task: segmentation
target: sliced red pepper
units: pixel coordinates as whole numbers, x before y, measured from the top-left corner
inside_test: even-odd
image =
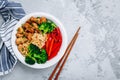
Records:
[[[61,46],[61,42],[57,43],[54,43],[52,50],[54,50],[52,51],[56,50],[57,47]]]
[[[48,38],[45,45],[46,45],[46,48],[47,54],[49,50],[48,51],[49,47],[48,49],[49,45],[49,39],[50,41],[49,37],[50,35],[48,33],[47,37],[48,35]]]
[[[48,57],[48,61],[49,60],[56,56],[58,52],[59,51],[61,46],[59,46],[54,50],[52,51],[50,56]]]
[[[52,39],[49,46],[51,47],[49,47],[48,56],[52,55],[51,54],[52,48],[54,43],[54,39]]]
[[[54,57],[58,54],[58,52],[60,49],[62,42],[63,41],[60,42],[53,45],[54,47],[53,46],[51,54],[48,58],[48,60],[52,59]]]
[[[59,27],[58,27],[54,29],[54,31],[48,34],[48,39],[45,45],[47,54],[48,54],[48,60],[49,60],[56,56],[61,46],[62,42],[62,37]]]
[[[49,50],[52,38],[50,35],[51,34],[46,35],[48,36],[48,38],[45,44],[46,46],[46,48],[45,48],[48,55],[49,55]]]

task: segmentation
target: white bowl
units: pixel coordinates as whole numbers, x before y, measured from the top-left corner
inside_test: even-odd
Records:
[[[29,67],[38,69],[45,68],[49,67],[57,63],[62,57],[65,51],[67,44],[67,37],[66,32],[63,25],[58,19],[51,15],[47,13],[40,12],[37,12],[29,14],[24,17],[16,24],[12,33],[12,40],[11,38],[12,43],[12,47],[15,54],[19,61],[20,61],[24,64]],[[51,20],[55,23],[57,23],[55,24],[59,27],[62,34],[62,44],[60,49],[58,53],[55,57],[43,64],[39,64],[35,63],[34,65],[30,65],[26,63],[25,62],[25,57],[22,55],[21,54],[18,50],[16,43],[15,44],[17,30],[18,28],[19,27],[27,21],[31,16],[38,17],[44,16],[45,17]]]

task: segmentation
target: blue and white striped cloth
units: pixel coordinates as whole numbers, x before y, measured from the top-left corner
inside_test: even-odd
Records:
[[[25,15],[25,13],[23,9],[22,8],[21,4],[19,3],[9,2],[6,0],[0,0],[0,13],[2,16],[5,22],[0,26],[0,75],[4,75],[7,74],[12,71],[15,65],[16,65],[17,59],[15,56],[11,46],[11,34],[14,27],[19,20],[20,19]]]

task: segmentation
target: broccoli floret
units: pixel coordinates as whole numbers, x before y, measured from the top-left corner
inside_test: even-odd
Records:
[[[43,63],[45,63],[47,60],[47,54],[45,50],[43,49],[42,48],[40,54],[34,54],[34,56],[33,56],[36,60],[38,64]]]
[[[39,26],[39,31],[40,29],[43,33],[47,33],[49,29],[49,23],[43,23]]]
[[[35,58],[30,56],[26,56],[25,58],[25,62],[28,64],[32,65],[35,64]]]
[[[40,49],[35,45],[34,44],[30,44],[28,47],[28,49],[29,53],[27,54],[33,55],[35,52],[35,54],[40,53]]]
[[[38,64],[43,63],[45,63],[46,62],[48,57],[47,58],[47,54],[45,50],[43,49],[41,49],[41,52],[40,57],[37,61]]]
[[[53,31],[56,26],[57,25],[53,22],[49,20],[46,22],[41,23],[41,25],[39,25],[39,30],[40,30],[44,33],[49,33]]]
[[[46,51],[43,49],[38,49],[40,48],[33,44],[30,44],[28,48],[28,54],[25,58],[25,62],[28,64],[32,64],[31,65],[35,63],[36,62],[39,64],[45,63],[47,60],[47,56],[48,58]]]

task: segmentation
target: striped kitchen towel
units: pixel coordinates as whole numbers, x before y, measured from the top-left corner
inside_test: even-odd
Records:
[[[11,42],[11,34],[14,27],[19,20],[20,19],[25,15],[24,9],[23,11],[21,4],[20,3],[10,2],[6,0],[0,0],[0,13],[2,16],[4,20],[4,22],[0,27],[0,75],[4,75],[7,74],[12,71],[14,67],[16,64],[17,60],[12,49]]]

